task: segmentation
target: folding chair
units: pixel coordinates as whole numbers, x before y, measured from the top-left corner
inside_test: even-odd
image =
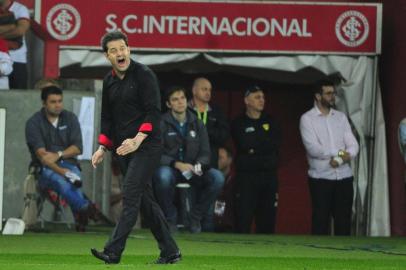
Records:
[[[179,205],[178,206],[178,214],[177,227],[183,228],[187,228],[189,226],[189,222],[191,207],[191,200],[190,191],[191,185],[188,183],[182,182],[176,184]]]
[[[38,217],[41,223],[41,228],[45,228],[45,222],[53,223],[58,224],[65,224],[69,230],[71,229],[71,225],[68,219],[64,208],[68,206],[65,200],[55,192],[49,189],[39,189],[40,193],[40,199],[38,207]],[[47,219],[44,213],[44,206],[46,202],[49,202],[53,208],[52,216],[51,220]]]
[[[41,228],[44,229],[45,227],[45,222],[53,223],[58,224],[65,224],[69,230],[71,229],[71,225],[68,219],[64,208],[68,206],[65,200],[55,192],[49,189],[44,189],[40,187],[39,183],[39,179],[41,171],[41,166],[30,165],[30,170],[34,170],[34,174],[37,181],[37,189],[39,194],[37,203],[38,207],[38,218],[41,224]],[[48,220],[44,212],[44,206],[47,201],[52,207],[52,218]]]

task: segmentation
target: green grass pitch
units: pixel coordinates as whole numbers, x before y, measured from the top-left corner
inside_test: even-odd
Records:
[[[159,251],[152,236],[147,230],[140,230],[130,236],[125,252],[119,265],[106,265],[92,257],[89,250],[92,246],[101,249],[109,233],[103,231],[83,233],[27,233],[22,236],[0,236],[0,270],[69,270],[118,269],[156,269],[189,270],[197,269],[206,270],[245,269],[260,270],[273,269],[284,270],[290,269],[313,270],[326,269],[330,270],[359,269],[406,269],[406,238],[330,237],[267,235],[246,235],[205,233],[194,235],[187,233],[177,233],[175,237],[182,251],[183,259],[180,263],[173,265],[154,265],[150,263],[157,258]]]

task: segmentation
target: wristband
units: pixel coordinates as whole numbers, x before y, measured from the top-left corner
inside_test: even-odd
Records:
[[[58,154],[58,158],[61,159],[63,155],[63,151],[58,151],[57,154]]]

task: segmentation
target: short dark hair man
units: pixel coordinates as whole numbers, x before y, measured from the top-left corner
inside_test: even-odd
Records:
[[[80,172],[76,158],[82,151],[82,138],[80,126],[76,116],[72,113],[63,109],[63,94],[60,88],[54,86],[50,86],[43,89],[41,93],[41,97],[43,104],[43,108],[26,121],[26,139],[32,158],[32,164],[41,168],[40,173],[39,182],[40,188],[49,188],[61,195],[66,199],[74,214],[78,223],[76,227],[78,231],[83,231],[87,223],[87,214],[95,211],[93,204],[85,198],[83,192],[76,186],[80,186]]]
[[[105,76],[103,83],[101,122],[101,133],[99,137],[100,148],[93,154],[92,163],[94,167],[102,161],[106,150],[110,149],[117,158],[121,170],[124,177],[123,196],[123,210],[120,218],[111,236],[110,240],[106,243],[103,251],[91,250],[93,255],[108,264],[115,264],[119,263],[127,238],[135,225],[142,201],[143,213],[150,222],[151,231],[158,242],[161,253],[156,263],[161,264],[175,263],[181,259],[181,254],[175,242],[171,236],[164,216],[154,197],[152,187],[152,176],[159,164],[162,149],[159,125],[160,117],[160,92],[155,74],[147,67],[130,59],[130,50],[126,35],[118,31],[106,33],[103,37],[101,43],[105,55],[114,69]]]
[[[323,81],[316,84],[314,91],[314,107],[310,110],[303,114],[300,120],[300,129],[302,140],[306,150],[309,167],[308,173],[309,179],[309,186],[312,203],[312,234],[325,235],[329,233],[330,218],[334,216],[334,235],[350,235],[351,229],[351,214],[353,198],[353,174],[349,162],[358,154],[359,146],[353,134],[348,120],[345,114],[334,109],[336,92],[335,86],[331,83],[327,81]]]
[[[210,167],[210,150],[209,141],[206,129],[204,125],[191,111],[187,109],[186,90],[181,87],[174,87],[168,90],[166,97],[166,104],[170,110],[163,115],[161,122],[163,153],[161,160],[161,164],[154,178],[154,188],[157,199],[160,204],[171,227],[175,228],[177,220],[177,212],[173,202],[174,198],[175,188],[177,181],[190,181],[193,190],[196,195],[196,199],[192,206],[190,217],[190,230],[193,234],[201,232],[201,220],[220,192],[224,183],[224,178],[219,170]]]

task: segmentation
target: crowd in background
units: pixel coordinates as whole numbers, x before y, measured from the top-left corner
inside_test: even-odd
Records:
[[[194,80],[188,101],[188,91],[183,86],[174,86],[162,91],[164,103],[167,111],[162,114],[160,122],[160,134],[154,136],[160,139],[163,150],[158,169],[153,174],[152,184],[153,192],[172,233],[185,226],[192,234],[204,231],[232,231],[242,233],[274,233],[278,206],[278,169],[279,151],[282,137],[279,125],[265,110],[266,91],[257,85],[249,86],[244,93],[245,110],[230,122],[220,107],[210,103],[212,95],[212,84],[207,78],[199,77]],[[358,154],[358,146],[345,115],[335,110],[336,85],[328,81],[320,81],[314,85],[314,108],[303,115],[300,122],[300,130],[309,165],[309,186],[312,202],[312,233],[317,234],[330,234],[330,220],[334,221],[334,234],[350,235],[351,211],[353,196],[353,178],[349,162]],[[42,91],[43,108],[27,122],[27,142],[34,161],[44,167],[41,180],[45,185],[67,198],[73,212],[77,214],[77,229],[83,231],[88,219],[80,216],[95,213],[93,204],[79,192],[80,186],[75,186],[75,180],[80,180],[80,172],[70,167],[69,159],[81,154],[81,143],[72,136],[77,118],[63,109],[62,91],[57,83],[51,80],[44,80],[37,85]],[[111,130],[105,126],[112,118],[105,115],[114,111],[118,126],[127,129],[131,113],[124,111],[131,106],[121,99],[122,106],[112,107],[105,102],[105,98],[115,98],[103,90],[102,115],[102,130]],[[112,148],[112,140],[102,132],[99,138],[103,153]],[[124,50],[107,56],[116,71],[121,65],[119,61]],[[143,123],[140,128],[147,133],[152,129],[151,123]],[[117,78],[114,71],[108,85],[115,86]],[[152,106],[149,102],[157,97],[151,97],[139,108]],[[63,136],[57,135],[66,129],[69,133]],[[43,174],[51,167],[50,175]],[[46,180],[57,178],[46,184]],[[125,50],[128,58],[130,50]],[[122,77],[120,83],[126,82]],[[147,82],[153,86],[152,80]],[[102,154],[97,161],[102,160]]]
[[[163,149],[161,163],[153,178],[153,185],[155,196],[164,213],[172,232],[185,228],[194,233],[205,231],[222,231],[246,233],[253,231],[260,233],[273,233],[275,229],[278,189],[277,177],[278,153],[281,137],[279,125],[265,112],[265,91],[257,86],[247,87],[244,97],[246,108],[240,116],[232,121],[228,120],[221,107],[210,103],[212,96],[212,83],[206,78],[200,77],[195,79],[190,91],[180,85],[161,90],[164,107],[160,126]],[[188,202],[181,199],[182,192],[187,192]],[[189,188],[185,191],[182,185],[186,183]],[[185,203],[190,204],[190,209],[185,208]]]
[[[164,150],[162,161],[153,181],[155,194],[173,232],[177,230],[179,221],[176,205],[176,191],[183,192],[176,186],[183,182],[190,183],[192,204],[187,226],[191,232],[210,231],[230,231],[242,233],[274,233],[278,206],[278,172],[279,150],[282,138],[280,125],[265,110],[266,91],[258,86],[249,86],[244,93],[245,110],[229,123],[220,107],[210,104],[212,93],[212,86],[209,80],[203,77],[195,79],[191,89],[191,99],[187,101],[188,94],[185,88],[177,86],[167,89],[163,97],[168,110],[163,116],[161,123],[162,139]],[[353,180],[350,162],[358,153],[358,144],[353,134],[346,116],[335,109],[336,86],[328,80],[317,82],[314,86],[314,108],[303,115],[300,122],[300,130],[309,163],[309,186],[312,202],[312,234],[324,234],[349,235],[351,227],[351,213],[353,198]],[[330,221],[335,225],[331,230]],[[208,151],[210,147],[210,163]],[[185,208],[178,205],[180,210]]]
[[[195,79],[190,91],[181,86],[174,86],[161,91],[165,106],[160,126],[163,150],[160,166],[153,175],[153,190],[159,204],[173,233],[187,228],[192,233],[207,231],[274,233],[278,206],[278,154],[282,137],[279,124],[265,112],[266,90],[254,85],[247,88],[244,93],[245,110],[230,122],[220,107],[210,103],[212,95],[212,83],[206,78],[200,77]],[[313,229],[315,234],[330,234],[330,219],[335,217],[341,209],[345,209],[346,220],[344,234],[349,234],[352,200],[352,178],[345,177],[347,190],[346,207],[343,201],[337,203],[324,201],[318,202],[323,206],[331,205],[323,212],[323,229]],[[40,80],[35,87],[58,94],[59,84],[54,80]],[[349,150],[353,158],[356,154],[357,141],[345,142],[351,137],[347,130],[342,139],[336,139],[343,144],[339,149],[354,148]],[[119,177],[114,177],[114,206],[122,200]],[[309,130],[303,127],[306,121],[301,119],[301,130],[306,149],[309,150]],[[351,157],[340,156],[346,159],[333,166],[344,166],[349,177],[351,173],[348,163]],[[331,187],[318,192],[334,199],[335,188]],[[78,218],[78,228],[83,231],[87,221],[81,222]],[[309,181],[319,183],[320,179],[311,177],[311,167],[309,173]],[[314,216],[320,206],[313,205],[313,218],[320,219]],[[87,205],[94,206],[85,200],[84,214],[88,214]],[[332,152],[325,154],[337,159],[333,152],[339,151],[333,147]],[[315,90],[315,109],[320,90]],[[121,207],[115,209],[117,221]],[[32,141],[36,136],[27,136],[27,142]],[[327,97],[334,98],[335,90],[332,94],[328,92]],[[327,184],[344,182],[327,180]],[[315,155],[310,148],[309,159]],[[187,202],[181,197],[187,193]],[[330,107],[333,108],[334,100],[330,100]],[[309,184],[310,191],[314,193],[314,188]],[[46,106],[46,96],[42,102]],[[311,199],[314,205],[316,197]],[[321,89],[318,84],[314,89]],[[60,191],[63,196],[70,196]],[[325,127],[320,126],[321,133]],[[187,188],[182,188],[186,182]],[[319,222],[315,219],[312,224]],[[78,200],[83,200],[81,195]],[[340,228],[338,223],[335,228]],[[333,179],[338,180],[335,175]]]

